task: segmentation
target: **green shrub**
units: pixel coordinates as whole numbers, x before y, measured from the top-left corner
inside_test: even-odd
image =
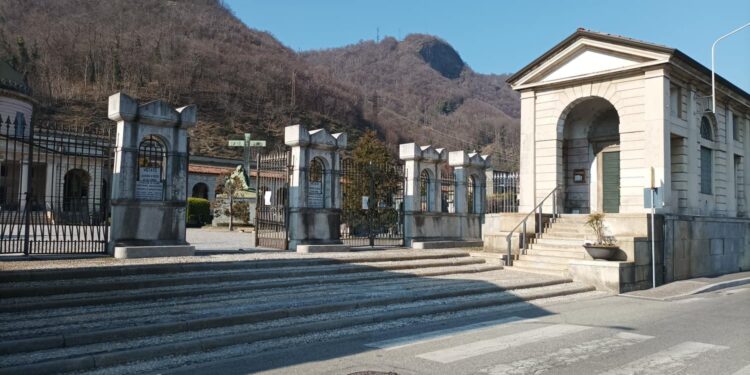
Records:
[[[207,199],[200,198],[190,197],[187,202],[187,219],[189,224],[194,225],[201,226],[208,223],[210,219],[211,214],[210,203]]]

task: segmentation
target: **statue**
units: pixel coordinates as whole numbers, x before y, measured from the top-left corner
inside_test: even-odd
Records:
[[[242,165],[238,165],[234,171],[225,182],[225,191],[229,192],[234,191],[249,191],[250,189],[248,182],[248,178],[246,174]],[[238,181],[239,185],[234,186],[230,186],[234,181]]]

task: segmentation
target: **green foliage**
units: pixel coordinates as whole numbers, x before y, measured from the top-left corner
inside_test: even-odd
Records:
[[[191,197],[187,201],[187,212],[186,212],[188,224],[192,226],[194,225],[201,226],[210,222],[211,218],[211,210],[210,203],[207,199]]]
[[[588,215],[586,220],[585,225],[591,228],[594,232],[597,238],[595,245],[613,245],[613,239],[604,235],[604,222],[605,214],[601,212],[593,212]]]
[[[362,196],[368,196],[369,207],[371,211],[380,205],[390,207],[394,206],[392,200],[399,188],[401,175],[397,172],[399,167],[391,157],[385,144],[378,139],[375,132],[369,131],[361,136],[354,146],[350,163],[345,165],[344,177],[343,181],[345,194],[344,203],[344,215],[362,216]],[[357,221],[355,217],[348,217],[343,220],[348,222]]]
[[[250,206],[248,202],[234,202],[232,206],[232,213],[234,216],[234,218],[241,220],[245,224],[249,224],[250,212]],[[225,213],[228,215],[231,213],[227,212]]]

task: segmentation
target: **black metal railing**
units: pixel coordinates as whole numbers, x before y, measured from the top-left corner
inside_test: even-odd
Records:
[[[511,230],[506,237],[507,247],[507,252],[506,265],[511,267],[513,258],[512,249],[512,240],[514,233],[521,227],[521,238],[519,244],[519,252],[524,252],[528,249],[527,228],[527,221],[532,215],[536,215],[535,236],[536,239],[541,238],[543,231],[543,208],[546,201],[551,197],[552,199],[552,216],[550,220],[553,222],[559,216],[559,212],[557,202],[557,196],[559,192],[559,186],[556,187],[548,194],[514,227]]]
[[[489,190],[487,196],[485,213],[507,213],[518,212],[519,202],[519,172],[493,171],[491,179],[487,184]]]

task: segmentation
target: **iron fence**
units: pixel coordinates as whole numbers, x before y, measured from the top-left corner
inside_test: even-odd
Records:
[[[492,180],[489,184],[488,188],[485,211],[487,213],[501,213],[518,212],[519,200],[519,172],[492,171]]]

